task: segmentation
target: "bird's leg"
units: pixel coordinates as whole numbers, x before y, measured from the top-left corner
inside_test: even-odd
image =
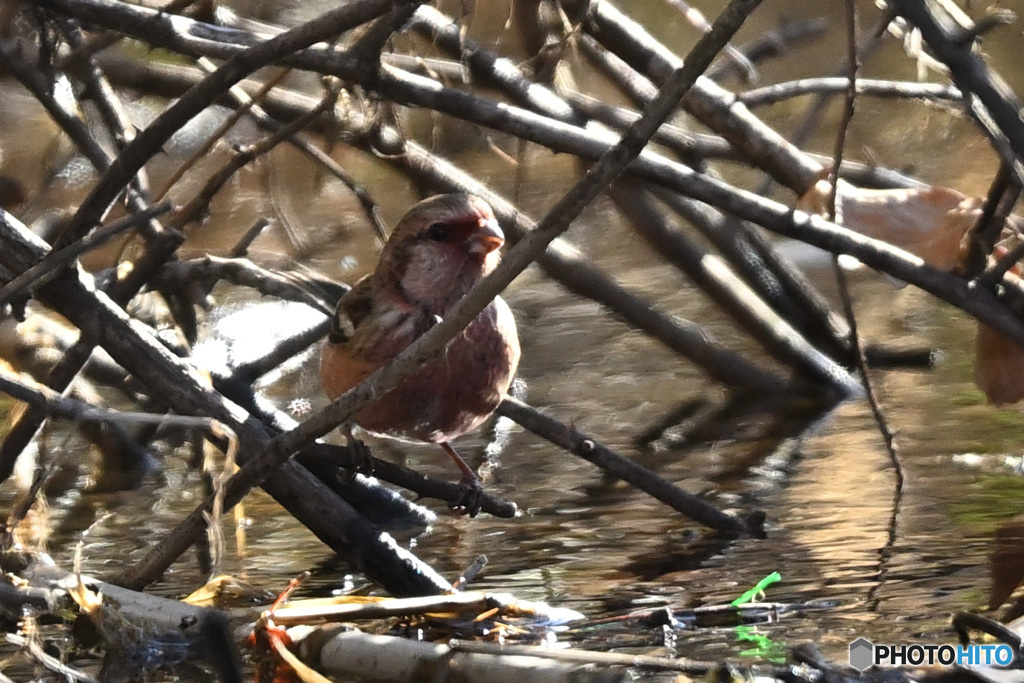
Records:
[[[374,468],[372,454],[370,448],[361,440],[354,435],[352,425],[346,424],[343,428],[347,441],[347,445],[351,456],[353,460],[353,464],[350,470],[352,476],[358,473],[368,477],[373,475]]]
[[[440,446],[451,458],[462,474],[460,482],[460,492],[458,498],[451,504],[451,508],[459,514],[466,514],[471,517],[475,517],[480,511],[482,504],[481,498],[483,491],[480,481],[474,472],[452,446],[449,442],[440,442]]]
[[[441,442],[439,445],[451,458],[462,474],[461,483],[474,483],[479,487],[479,481],[475,473],[451,445],[449,442]]]

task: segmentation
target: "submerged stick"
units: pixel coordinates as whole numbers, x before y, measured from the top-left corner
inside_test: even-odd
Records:
[[[521,657],[492,652],[485,654],[459,651],[445,644],[416,641],[392,636],[375,635],[353,630],[335,630],[328,632],[315,632],[304,639],[300,646],[301,654],[318,669],[346,680],[355,677],[391,682],[459,680],[470,681],[529,681],[533,683],[625,683],[627,674],[624,670],[600,670],[585,665],[531,657]]]

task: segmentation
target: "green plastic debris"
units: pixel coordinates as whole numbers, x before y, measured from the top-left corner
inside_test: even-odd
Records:
[[[739,606],[751,602],[760,595],[763,595],[764,590],[772,584],[781,580],[781,575],[776,571],[761,579],[755,586],[744,593],[739,597],[730,603],[733,606]]]

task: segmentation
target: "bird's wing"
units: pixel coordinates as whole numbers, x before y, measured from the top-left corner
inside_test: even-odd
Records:
[[[365,318],[371,313],[373,306],[372,293],[369,278],[363,278],[339,300],[335,313],[332,319],[328,337],[330,343],[337,344],[342,344],[350,340],[354,335],[356,329]]]

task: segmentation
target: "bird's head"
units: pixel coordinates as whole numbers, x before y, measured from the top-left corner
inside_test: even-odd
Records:
[[[415,205],[397,224],[383,250],[377,272],[397,288],[404,298],[439,314],[452,305],[496,266],[500,258],[499,251],[504,242],[504,236],[488,204],[476,196],[465,194],[445,194],[429,198]]]

